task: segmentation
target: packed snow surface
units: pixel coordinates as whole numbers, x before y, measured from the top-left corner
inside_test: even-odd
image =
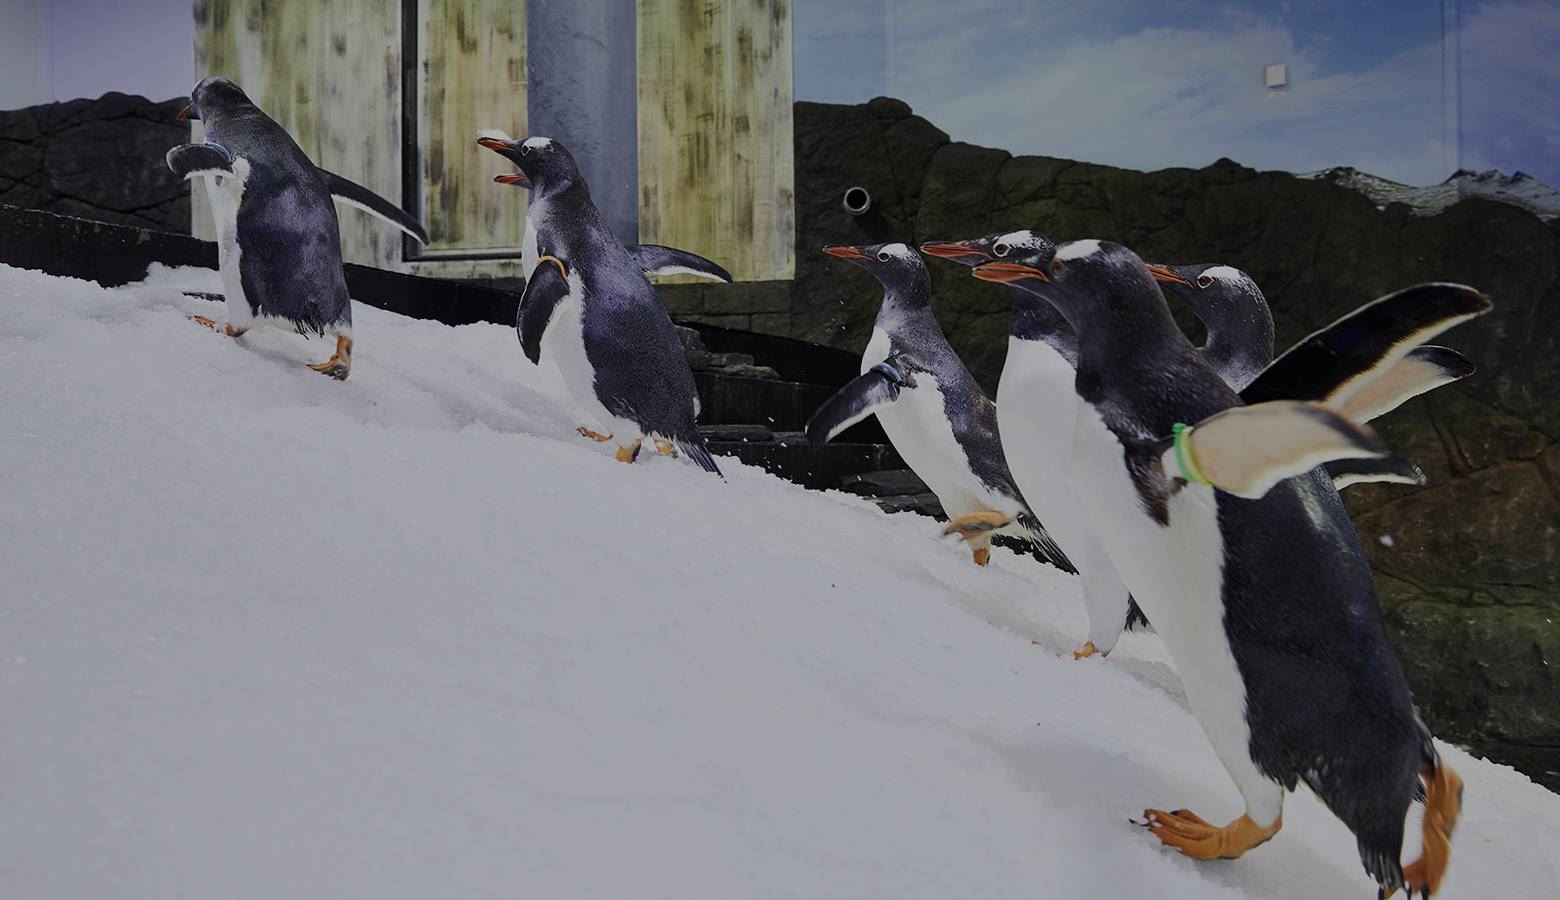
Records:
[[[1560,191],[1522,172],[1506,175],[1496,170],[1477,172],[1459,170],[1440,184],[1425,186],[1406,185],[1348,167],[1335,168],[1307,174],[1300,177],[1327,181],[1358,191],[1382,208],[1393,203],[1403,203],[1413,215],[1427,216],[1439,213],[1462,199],[1474,197],[1506,203],[1526,209],[1547,222],[1560,217]]]
[[[327,343],[271,331],[232,341],[184,319],[221,310],[176,288],[221,290],[215,272],[155,271],[147,283],[114,290],[0,266],[0,896],[20,898],[928,898],[1365,898],[1373,895],[1348,832],[1305,791],[1291,795],[1278,838],[1234,863],[1194,864],[1128,822],[1147,806],[1188,807],[1221,822],[1239,813],[1239,799],[1185,705],[1178,680],[1153,636],[1128,636],[1108,661],[1059,659],[1086,631],[1075,579],[1002,550],[981,570],[926,517],[884,514],[861,499],[805,491],[727,458],[724,482],[685,463],[647,455],[630,467],[572,431],[580,423],[554,370],[526,363],[510,328],[421,323],[358,305],[352,379],[338,384],[303,367],[330,355]],[[1445,747],[1468,786],[1444,897],[1551,898],[1560,882],[1560,799],[1517,773]]]

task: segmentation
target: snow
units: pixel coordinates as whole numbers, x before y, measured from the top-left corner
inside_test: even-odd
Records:
[[[1462,199],[1474,197],[1511,204],[1527,210],[1547,222],[1560,217],[1560,191],[1522,172],[1506,175],[1496,170],[1481,172],[1459,170],[1439,185],[1409,186],[1347,167],[1337,167],[1300,176],[1304,178],[1323,180],[1355,190],[1365,195],[1381,210],[1393,203],[1405,204],[1413,216],[1427,216],[1439,213]]]
[[[1233,818],[1240,801],[1184,703],[1178,680],[1153,636],[1128,635],[1109,660],[1058,660],[1086,630],[1074,579],[1002,550],[981,570],[927,518],[884,514],[857,497],[807,492],[726,458],[727,481],[649,453],[629,467],[572,431],[579,422],[554,371],[525,363],[511,329],[416,322],[359,304],[353,377],[338,384],[303,367],[330,354],[328,344],[270,330],[233,341],[184,320],[221,309],[176,289],[221,290],[216,272],[155,270],[147,283],[114,290],[0,266],[0,786],[0,880],[6,897],[570,898],[975,897],[1337,898],[1371,896],[1349,833],[1306,792],[1291,795],[1279,837],[1236,863],[1198,864],[1165,850],[1127,820],[1147,806],[1190,806],[1211,819]],[[1444,749],[1468,786],[1444,897],[1537,897],[1554,892],[1560,800],[1513,771]]]

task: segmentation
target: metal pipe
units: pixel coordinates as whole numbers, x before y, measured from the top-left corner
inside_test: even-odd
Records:
[[[842,208],[851,215],[859,217],[867,213],[872,208],[872,199],[870,194],[865,188],[858,186],[852,186],[845,191],[842,200]]]

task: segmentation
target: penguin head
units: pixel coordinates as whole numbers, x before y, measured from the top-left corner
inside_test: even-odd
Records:
[[[208,76],[197,83],[191,93],[190,103],[181,110],[177,116],[179,120],[202,120],[221,115],[241,105],[253,106],[252,102],[238,85],[228,78],[220,76]]]
[[[847,260],[871,273],[885,287],[885,304],[897,308],[916,308],[930,305],[930,276],[921,257],[905,243],[891,242],[861,246],[835,245],[822,248],[828,255]]]
[[[520,185],[541,192],[563,188],[579,179],[579,172],[573,157],[561,143],[546,137],[533,137],[517,140],[506,140],[499,137],[486,135],[478,138],[479,145],[495,152],[514,163],[519,168],[517,172],[494,177],[496,183]]]
[[[994,234],[970,240],[953,242],[929,242],[922,245],[921,250],[926,255],[947,259],[972,267],[991,261],[1021,258],[1054,248],[1054,244],[1045,236],[1028,229]]]
[[[1141,310],[1146,303],[1164,304],[1146,264],[1132,251],[1121,245],[1093,239],[1064,243],[1049,252],[1041,252],[1016,260],[990,262],[977,267],[972,274],[981,280],[1009,284],[1047,299],[1082,334],[1086,329],[1083,325],[1092,320]]]
[[[1188,265],[1147,264],[1147,268],[1162,289],[1186,301],[1192,306],[1217,304],[1234,306],[1241,304],[1266,306],[1266,301],[1255,281],[1246,273],[1228,265],[1203,263]]]

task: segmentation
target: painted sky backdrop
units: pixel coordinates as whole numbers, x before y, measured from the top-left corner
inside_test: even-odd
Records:
[[[1303,172],[1347,164],[1412,185],[1440,182],[1457,168],[1519,170],[1560,185],[1560,50],[1560,0],[1313,0],[1286,2],[1179,0],[963,0],[795,0],[796,99],[855,103],[881,93],[903,99],[955,138],[1024,153],[1067,157],[1143,169],[1204,165],[1225,156],[1251,166]],[[1263,84],[1264,67],[1275,62],[1288,66],[1288,87],[1274,92]]]
[[[1307,171],[1347,164],[1409,184],[1437,183],[1457,168],[1520,170],[1560,187],[1560,0],[958,0],[793,0],[795,97],[802,100],[858,102],[880,94],[900,97],[956,138],[1024,153],[1060,156],[1146,169],[1204,165],[1224,156],[1255,167]],[[160,99],[183,95],[194,80],[192,0],[0,0],[0,109],[121,90]],[[1262,85],[1263,66],[1282,62],[1288,66],[1290,86],[1277,94]]]

